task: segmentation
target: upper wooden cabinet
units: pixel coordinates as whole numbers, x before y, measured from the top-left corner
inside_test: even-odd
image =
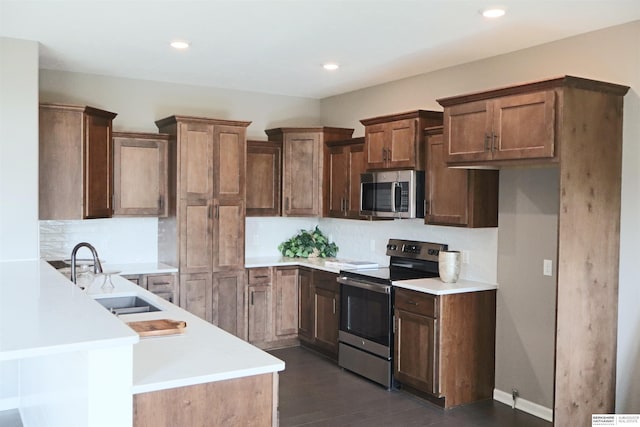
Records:
[[[109,218],[112,214],[113,174],[113,160],[112,122],[117,114],[90,107],[58,104],[40,104],[39,115],[39,218],[43,220],[68,219]]]
[[[446,164],[446,149],[443,141],[442,126],[425,129],[426,148],[426,174],[425,197],[426,205],[425,224],[476,227],[496,227],[498,223],[498,196],[499,174],[498,170],[472,170],[452,168],[448,168]]]
[[[278,128],[265,131],[270,141],[281,142],[283,149],[282,174],[282,216],[321,216],[322,212],[323,158],[323,149],[325,142],[330,141],[347,139],[351,137],[353,129],[322,127],[315,128]]]
[[[423,128],[442,125],[443,116],[441,112],[422,110],[417,110],[409,112],[366,119],[360,121],[365,127],[365,154],[368,170],[385,169],[424,169],[424,139]]]
[[[246,177],[246,216],[281,216],[281,196],[282,146],[281,142],[247,140]]]
[[[323,216],[342,218],[360,218],[359,210],[360,196],[360,174],[366,170],[366,163],[363,137],[340,141],[330,141],[325,144],[324,173],[324,183],[323,187],[324,197]]]
[[[167,146],[169,139],[169,134],[133,133],[113,132],[114,154],[114,191],[113,203],[114,215],[131,216],[166,216],[168,211],[166,198],[168,192],[167,177],[168,155]]]

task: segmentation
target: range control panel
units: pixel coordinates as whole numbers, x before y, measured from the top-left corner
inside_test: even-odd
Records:
[[[448,249],[448,245],[444,244],[394,239],[390,239],[387,245],[387,249],[386,254],[393,257],[409,258],[434,261],[438,261],[439,251]]]

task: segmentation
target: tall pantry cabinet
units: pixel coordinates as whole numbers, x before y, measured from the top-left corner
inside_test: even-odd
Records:
[[[179,116],[171,116],[156,122],[159,131],[171,135],[169,158],[169,217],[159,219],[158,248],[159,260],[179,267],[179,305],[189,311],[236,335],[244,337],[244,248],[246,129],[250,122]]]

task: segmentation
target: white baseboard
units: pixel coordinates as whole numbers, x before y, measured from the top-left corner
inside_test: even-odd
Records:
[[[552,422],[553,418],[553,410],[519,397],[516,400],[515,408],[547,421]],[[510,406],[513,404],[512,394],[494,388],[493,399]]]

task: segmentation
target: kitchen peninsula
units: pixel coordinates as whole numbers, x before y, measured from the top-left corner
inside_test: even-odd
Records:
[[[169,425],[176,420],[202,420],[207,412],[207,425],[237,424],[276,425],[278,372],[284,369],[283,362],[118,276],[112,276],[113,289],[101,289],[103,278],[98,275],[85,294],[44,261],[0,263],[1,320],[0,325],[0,361],[17,361],[20,365],[18,406],[24,425],[60,425],[60,420],[76,425],[117,425],[122,426]],[[157,306],[162,311],[114,316],[92,299],[125,295],[137,295]],[[187,326],[183,334],[171,336],[140,338],[125,322],[158,319],[162,318],[186,321]],[[242,404],[248,396],[254,403],[249,406]],[[66,396],[63,403],[57,398],[61,395]]]

